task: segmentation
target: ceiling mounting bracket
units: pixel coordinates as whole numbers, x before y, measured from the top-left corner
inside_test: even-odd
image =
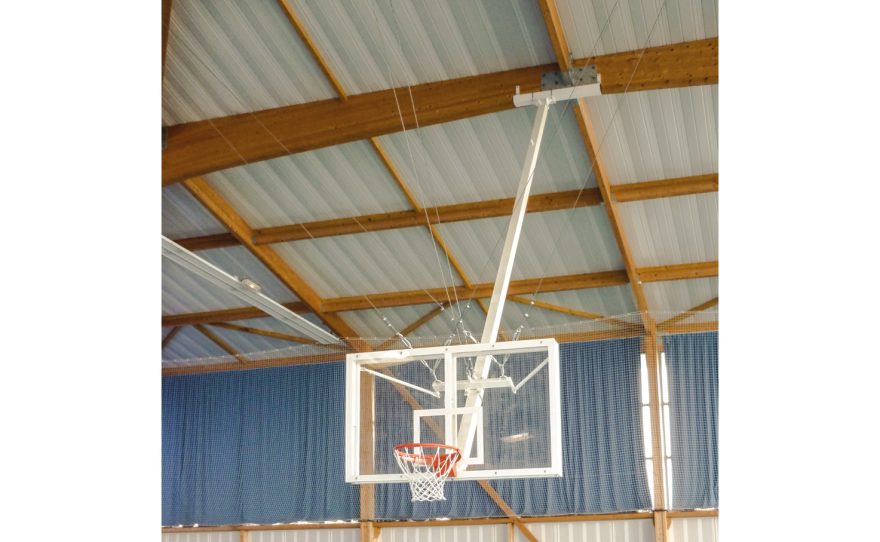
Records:
[[[574,86],[596,84],[600,83],[600,78],[595,65],[590,64],[579,68],[573,68],[568,71],[555,71],[542,73],[541,78],[541,90],[545,91],[571,87]]]

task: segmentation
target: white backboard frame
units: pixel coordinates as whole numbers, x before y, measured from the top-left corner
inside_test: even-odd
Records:
[[[485,344],[456,345],[348,354],[346,358],[345,451],[345,478],[347,483],[399,483],[408,481],[402,473],[374,474],[360,473],[361,404],[360,389],[361,375],[367,364],[372,371],[397,364],[427,359],[444,359],[444,383],[454,382],[453,388],[457,388],[457,359],[466,356],[481,356],[537,352],[547,352],[546,369],[549,373],[548,410],[550,433],[550,465],[545,467],[491,470],[460,470],[455,479],[462,480],[479,480],[562,476],[562,433],[560,391],[559,346],[555,339],[550,338]],[[430,411],[445,410],[451,414],[446,416],[444,431],[448,440],[454,433],[454,413],[460,409],[456,404],[457,389],[447,393],[445,384],[442,394],[444,402],[444,409],[425,409]],[[483,421],[481,415],[471,419]],[[480,448],[477,455],[483,455]],[[455,445],[452,441],[444,444]]]

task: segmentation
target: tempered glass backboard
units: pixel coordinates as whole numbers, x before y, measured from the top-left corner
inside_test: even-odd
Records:
[[[346,385],[346,481],[356,483],[404,482],[392,452],[394,445],[415,442],[432,442],[457,446],[464,457],[457,470],[457,479],[489,479],[562,476],[561,415],[559,392],[558,344],[552,338],[481,345],[462,345],[352,354],[347,355]]]

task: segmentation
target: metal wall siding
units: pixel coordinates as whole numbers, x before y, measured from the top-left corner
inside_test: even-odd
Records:
[[[285,530],[253,531],[249,533],[249,538],[250,542],[356,542],[360,541],[360,529],[324,529],[302,530]]]
[[[225,227],[217,220],[180,184],[174,184],[162,188],[162,234],[172,239],[215,234],[227,231]]]
[[[508,538],[507,534],[508,530],[507,525],[501,524],[488,525],[438,526],[428,527],[405,527],[383,528],[381,532],[382,542],[507,542]]]
[[[410,209],[409,204],[371,145],[364,141],[350,143],[255,163],[210,174],[207,178],[211,184],[254,229],[297,223]]]
[[[522,108],[383,136],[380,140],[423,207],[515,197],[534,118],[534,109]],[[557,104],[550,110],[532,187],[532,194],[596,187],[581,136],[572,112]]]
[[[652,521],[648,519],[643,520],[618,520],[549,523],[532,523],[528,525],[530,529],[537,539],[543,542],[605,542],[609,541],[622,542],[654,542],[654,532]],[[517,529],[516,534],[516,541],[526,541],[525,537]]]
[[[170,22],[163,89],[163,125],[176,124],[336,97],[335,93],[277,3],[272,1],[240,2],[233,0],[174,0]]]
[[[526,214],[512,274],[513,280],[556,275],[597,272],[622,269],[624,264],[618,250],[604,208],[598,206],[578,209]],[[438,226],[441,235],[468,275],[473,282],[494,282],[509,220],[507,216],[494,218],[445,224]]]
[[[717,542],[718,538],[718,517],[697,517],[695,518],[677,518],[673,519],[669,532],[669,542]]]
[[[717,125],[718,103],[718,85],[709,85],[683,88],[646,91],[586,99],[598,138],[599,153],[611,184],[621,184],[718,172],[718,136]]]
[[[619,52],[714,37],[718,35],[718,0],[623,0],[619,2],[608,0],[557,0],[559,14],[569,47],[576,58]],[[663,13],[658,12],[664,4]]]
[[[473,2],[381,2],[350,2],[343,0],[312,2],[305,0],[291,0],[292,4],[334,73],[348,93],[358,94],[387,88],[467,76],[553,62],[553,53],[538,6],[529,0],[500,0]]]
[[[619,205],[619,216],[636,264],[638,267],[718,260],[718,193],[701,194],[624,203]]]
[[[718,296],[718,277],[647,283],[642,285],[648,305],[652,311],[660,311],[668,313],[667,318],[688,310]],[[656,317],[661,320],[666,319],[661,316]],[[714,312],[718,309],[713,309],[709,312]]]
[[[175,533],[162,533],[162,542],[239,542],[240,539],[238,531],[234,532],[197,532]]]
[[[298,241],[273,245],[277,251],[321,297],[348,296],[393,291],[440,287],[444,286],[441,269],[447,285],[451,284],[449,269],[442,251],[435,248],[434,240],[423,226],[401,229]]]

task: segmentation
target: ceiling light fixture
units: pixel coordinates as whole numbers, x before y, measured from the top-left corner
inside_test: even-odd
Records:
[[[247,278],[240,280],[162,235],[162,255],[177,264],[225,291],[234,295],[246,303],[259,309],[319,343],[329,344],[339,342],[339,338],[285,307],[276,301],[261,293],[261,288],[258,284]]]

